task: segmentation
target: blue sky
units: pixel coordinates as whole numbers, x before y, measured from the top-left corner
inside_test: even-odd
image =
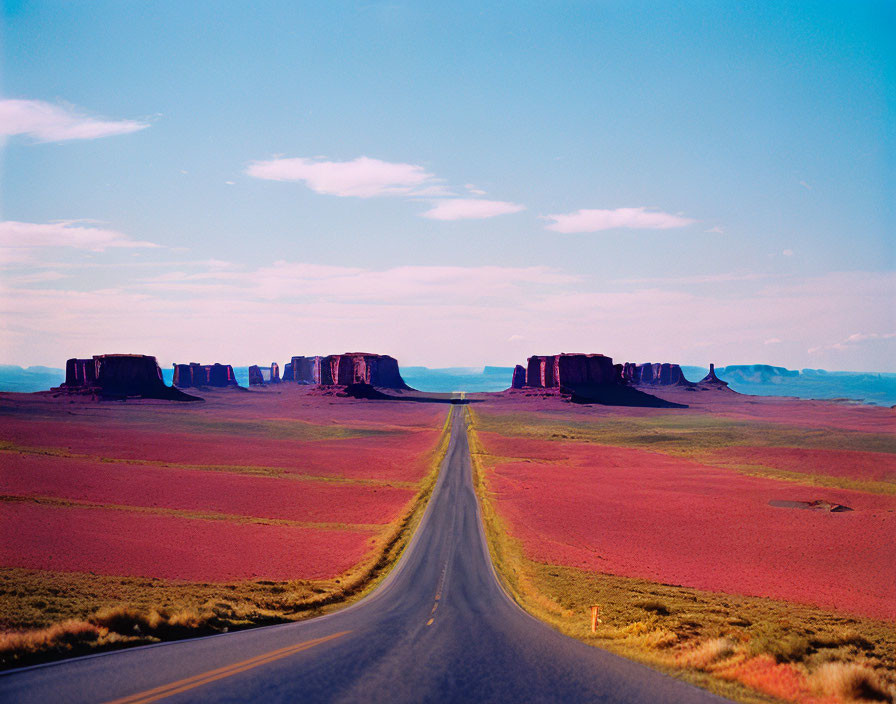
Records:
[[[893,172],[896,101],[895,11],[889,3],[490,3],[282,3],[6,2],[2,27],[0,239],[0,362],[60,365],[69,356],[118,351],[155,353],[162,363],[193,360],[244,364],[355,349],[389,352],[410,365],[508,364],[537,353],[594,350],[623,361],[768,362],[795,367],[896,371]]]

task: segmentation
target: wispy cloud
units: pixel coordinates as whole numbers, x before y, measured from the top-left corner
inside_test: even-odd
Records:
[[[368,198],[390,196],[411,199],[446,199],[433,201],[432,207],[421,215],[427,218],[441,220],[482,219],[524,210],[525,206],[516,203],[478,198],[459,198],[456,190],[446,185],[444,181],[421,165],[385,161],[363,156],[349,161],[333,161],[323,157],[276,157],[268,160],[254,161],[245,169],[248,175],[258,179],[281,181],[300,181],[316,193],[346,197]],[[484,191],[466,183],[463,187],[474,196],[486,195]]]
[[[402,266],[382,270],[282,261],[254,270],[235,271],[217,268],[191,273],[179,271],[168,272],[134,281],[133,288],[168,293],[189,293],[192,297],[221,294],[222,290],[229,290],[232,295],[260,300],[357,303],[365,305],[413,301],[415,306],[422,303],[437,304],[442,301],[466,303],[519,295],[524,287],[541,286],[573,285],[580,277],[543,266],[517,267]]]
[[[714,361],[727,364],[765,362],[794,367],[811,365],[829,368],[893,369],[894,328],[886,322],[894,284],[893,275],[874,272],[842,272],[814,278],[791,277],[753,282],[720,296],[718,288],[686,291],[660,285],[621,290],[603,280],[547,267],[504,267],[408,266],[383,269],[282,261],[259,267],[215,261],[185,262],[174,259],[166,269],[144,277],[134,268],[105,272],[95,290],[85,291],[73,277],[51,280],[0,278],[0,361],[59,364],[65,357],[116,349],[144,350],[170,362],[203,357],[225,349],[228,363],[250,363],[297,354],[361,347],[394,354],[405,363],[473,365],[485,358],[512,364],[537,351],[583,350],[607,353],[620,361],[652,358],[688,363]],[[301,343],[291,342],[278,332],[287,329],[303,329]],[[457,339],[477,339],[476,348],[458,348]],[[817,354],[806,355],[805,349],[814,346]]]
[[[421,215],[430,219],[443,220],[481,219],[494,217],[499,215],[519,212],[525,209],[523,205],[509,202],[479,199],[456,198],[436,202],[432,208]]]
[[[667,229],[684,227],[696,221],[682,216],[642,207],[634,208],[600,209],[582,209],[566,214],[553,214],[544,216],[544,219],[554,221],[546,227],[553,231],[568,234],[572,233],[593,232],[612,229]]]
[[[350,161],[341,162],[304,158],[279,158],[252,162],[245,172],[255,178],[280,181],[304,181],[309,188],[318,193],[338,196],[367,198],[381,196],[396,196],[419,195],[421,190],[438,185],[438,179],[419,165],[389,162],[363,156]]]
[[[767,274],[744,272],[723,272],[725,273],[672,277],[650,277],[621,279],[616,280],[620,283],[651,284],[679,284],[683,285],[700,284],[713,284],[746,281],[753,281],[768,278]]]
[[[831,350],[840,351],[847,351],[860,345],[864,345],[870,343],[890,341],[896,339],[896,332],[880,333],[854,333],[839,341],[831,344],[821,345],[808,349],[808,353],[812,355]]]
[[[0,263],[7,264],[28,261],[30,252],[36,248],[71,248],[96,252],[102,252],[109,248],[136,248],[159,247],[154,243],[134,240],[118,231],[84,225],[77,221],[64,221],[52,223],[30,223],[14,221],[0,221]]]
[[[0,101],[0,137],[19,135],[27,135],[41,142],[47,142],[97,138],[132,133],[149,127],[148,123],[131,120],[104,120],[90,117],[72,109],[37,100],[6,99]]]

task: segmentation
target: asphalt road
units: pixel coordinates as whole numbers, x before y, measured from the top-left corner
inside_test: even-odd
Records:
[[[503,592],[490,562],[472,484],[471,462],[462,406],[454,407],[451,442],[433,496],[418,530],[398,565],[374,593],[350,607],[313,620],[113,652],[0,674],[0,701],[5,702],[228,702],[615,702],[723,702],[720,698],[652,670],[564,636],[526,614]]]

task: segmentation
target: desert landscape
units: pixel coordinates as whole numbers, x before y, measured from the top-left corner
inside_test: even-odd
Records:
[[[492,561],[505,589],[519,605],[569,637],[620,654],[737,701],[847,702],[892,697],[896,681],[896,540],[896,435],[892,409],[864,404],[751,396],[733,392],[713,371],[695,383],[675,364],[616,364],[602,353],[535,356],[515,369],[504,392],[444,395],[415,392],[404,383],[395,359],[360,353],[291,359],[281,380],[277,364],[255,369],[249,389],[236,384],[230,365],[175,365],[177,388],[166,386],[152,356],[108,355],[69,361],[65,384],[45,393],[0,395],[0,529],[9,537],[0,548],[0,658],[6,668],[92,652],[306,619],[346,606],[372,592],[397,563],[426,510],[459,427],[470,437],[471,473]]]
[[[893,409],[832,402],[745,396],[723,388],[708,391],[673,384],[650,388],[651,393],[688,408],[631,408],[573,404],[544,388],[519,388],[469,407],[480,493],[494,559],[509,588],[528,610],[573,636],[662,667],[738,699],[764,695],[788,701],[833,701],[891,696],[896,658],[896,453]],[[603,624],[592,633],[587,615],[591,605],[598,605]],[[736,693],[739,684],[758,694]]]
[[[891,0],[785,2],[364,0],[235,2],[11,0],[0,4],[0,696],[2,704],[191,703],[474,704],[599,702],[603,704],[896,704],[896,414],[895,3]]]
[[[440,452],[444,451],[448,405],[395,402],[386,406],[321,394],[308,387],[284,384],[275,387],[195,390],[202,403],[147,400],[102,402],[87,394],[0,394],[0,531],[5,537],[0,548],[0,660],[7,667],[110,647],[308,617],[367,592],[401,551],[432,487]]]

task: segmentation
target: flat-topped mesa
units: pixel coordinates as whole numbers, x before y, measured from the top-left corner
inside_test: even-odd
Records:
[[[647,363],[643,364],[625,363],[622,370],[622,377],[627,383],[637,386],[674,386],[693,387],[694,383],[687,380],[678,364],[664,363]]]
[[[715,373],[715,368],[713,363],[710,363],[709,372],[705,377],[698,382],[697,386],[703,388],[716,388],[714,389],[733,391],[729,387],[728,383],[718,378]]]
[[[225,365],[217,363],[205,365],[193,362],[188,364],[174,364],[174,375],[173,382],[174,386],[179,388],[200,387],[237,387],[238,385],[231,365]]]
[[[164,384],[160,368],[154,356],[135,354],[105,354],[94,356],[90,359],[68,359],[66,365],[66,380],[60,389],[72,392],[91,392],[103,396],[121,398],[134,397],[179,400],[199,400]]]
[[[557,355],[538,355],[528,358],[525,376],[525,386],[533,388],[557,388],[581,385],[612,385],[620,383],[619,374],[610,357],[599,354],[562,353]]]
[[[276,362],[272,362],[270,366],[265,366],[253,365],[248,368],[249,382],[249,386],[263,386],[269,384],[273,384],[280,383],[279,366]]]
[[[520,389],[524,388],[526,381],[526,369],[520,365],[516,365],[513,372],[511,387],[513,389]]]
[[[401,376],[397,361],[392,356],[367,353],[347,353],[339,355],[331,355],[321,360],[320,375],[320,385],[329,385],[347,386],[355,384],[363,384],[376,387],[405,390],[409,388]]]
[[[377,387],[395,389],[409,389],[401,376],[397,361],[390,356],[370,353],[347,353],[338,355],[320,356],[294,356],[284,368],[283,381],[292,381],[299,384],[327,386],[347,386],[355,384],[364,384]]]
[[[627,365],[614,364],[612,358],[601,354],[562,353],[557,355],[538,355],[528,358],[523,389],[557,389],[562,396],[575,403],[597,403],[605,405],[654,407],[659,408],[684,408],[684,405],[662,399],[634,388],[624,377]],[[518,381],[519,372],[515,369],[513,381]]]

